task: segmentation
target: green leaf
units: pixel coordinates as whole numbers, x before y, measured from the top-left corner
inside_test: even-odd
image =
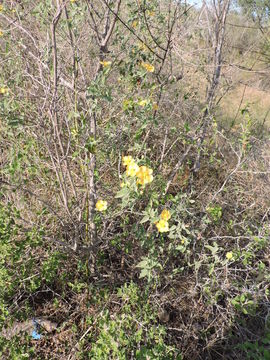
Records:
[[[149,215],[147,213],[142,219],[140,222],[140,224],[142,224],[148,222],[150,219]]]
[[[146,268],[148,263],[148,259],[145,259],[143,260],[136,265],[136,267],[141,268]]]
[[[143,278],[149,275],[149,273],[150,273],[148,269],[142,269],[140,273],[139,278]]]
[[[204,246],[211,251],[212,255],[215,255],[218,251],[219,249],[217,243],[214,243],[214,246],[206,245]]]
[[[122,198],[128,196],[130,191],[127,187],[122,188],[120,191],[119,190],[115,196],[115,198]]]
[[[240,302],[243,302],[241,303],[245,302],[246,298],[246,297],[243,293],[240,297]]]

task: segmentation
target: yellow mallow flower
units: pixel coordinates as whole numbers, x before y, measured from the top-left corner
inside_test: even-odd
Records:
[[[141,166],[138,171],[136,175],[137,177],[137,184],[144,185],[152,182],[153,180],[153,174],[152,176],[153,170],[145,166]]]
[[[126,166],[130,165],[131,163],[135,163],[135,160],[131,157],[133,156],[127,155],[129,156],[123,156],[122,161],[123,165]]]
[[[102,67],[109,67],[111,65],[111,61],[100,61],[100,64],[104,66]]]
[[[161,217],[160,215],[161,219],[162,219],[166,221],[167,221],[171,218],[171,214],[169,210],[165,209],[161,212]]]
[[[128,181],[124,182],[121,182],[120,185],[121,188],[128,187],[130,184],[130,182]]]
[[[148,9],[147,14],[147,15],[152,17],[153,15],[154,17],[155,13],[154,11],[149,11]]]
[[[164,232],[168,232],[169,230],[169,225],[168,221],[161,219],[156,223],[156,226],[159,232],[163,233]]]
[[[141,65],[141,66],[149,72],[154,72],[155,68],[154,66],[148,63],[146,63],[142,62]]]
[[[8,91],[8,89],[4,87],[1,87],[0,90],[0,94],[6,94]]]
[[[100,211],[101,212],[106,210],[107,208],[107,201],[101,200],[101,199],[97,201],[96,204],[96,210]]]
[[[148,104],[148,100],[142,100],[138,102],[138,105],[142,107],[144,107]]]
[[[227,252],[226,254],[226,258],[229,260],[231,260],[233,257],[233,253],[231,252]]]
[[[140,42],[138,44],[138,48],[143,51],[148,51],[148,49],[146,45],[144,43]]]
[[[135,162],[134,160],[133,162],[131,162],[127,165],[126,174],[128,176],[133,177],[137,175],[135,174],[137,174],[139,170],[139,167]]]

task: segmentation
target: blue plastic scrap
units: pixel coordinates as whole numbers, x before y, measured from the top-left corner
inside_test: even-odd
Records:
[[[40,327],[36,319],[34,317],[33,322],[34,329],[31,334],[31,335],[33,339],[38,340],[42,338],[42,335],[38,333],[39,327]]]
[[[33,330],[31,334],[32,338],[36,340],[37,340],[41,339],[42,335],[36,332],[38,331],[34,330]]]

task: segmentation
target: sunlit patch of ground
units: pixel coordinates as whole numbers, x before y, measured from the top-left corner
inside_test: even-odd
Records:
[[[235,88],[235,89],[225,96],[220,103],[222,117],[226,116],[226,118],[239,123],[243,117],[241,110],[245,108],[248,108],[253,123],[262,124],[263,122],[265,126],[270,127],[270,92],[265,91],[255,87],[247,86],[241,84]]]

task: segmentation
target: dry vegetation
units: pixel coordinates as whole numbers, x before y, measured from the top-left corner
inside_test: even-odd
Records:
[[[0,88],[0,184],[0,324],[1,328],[0,351],[2,359],[120,359],[270,359],[269,279],[270,161],[269,125],[270,121],[268,23],[258,24],[232,7],[230,0],[206,1],[200,10],[183,2],[168,1],[48,0],[4,1],[0,4],[0,41],[1,61]],[[128,174],[122,158],[130,154],[143,171],[153,169],[139,184]],[[171,217],[160,231],[160,215],[164,209],[169,210]]]

